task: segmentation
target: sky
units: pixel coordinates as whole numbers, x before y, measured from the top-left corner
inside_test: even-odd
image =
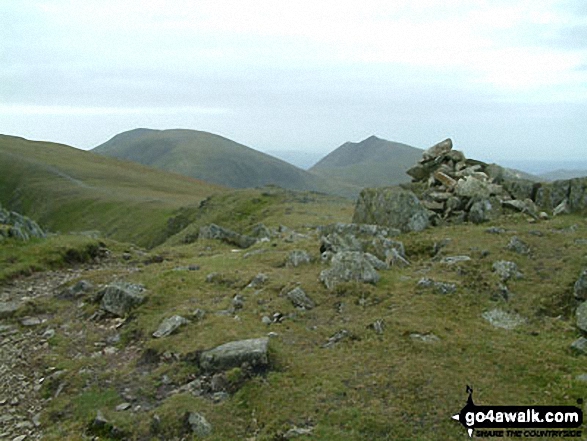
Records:
[[[213,132],[261,151],[302,150],[313,154],[331,151],[347,141],[357,142],[372,135],[424,148],[448,137],[469,157],[491,161],[507,160],[574,161],[587,157],[587,3],[583,0],[380,0],[299,0],[288,2],[269,0],[2,0],[0,4],[0,133],[62,143],[85,149],[93,148],[121,132],[140,127],[156,129],[185,128]]]

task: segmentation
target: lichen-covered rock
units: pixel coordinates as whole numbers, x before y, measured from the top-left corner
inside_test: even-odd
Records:
[[[307,296],[303,289],[297,287],[287,293],[286,296],[292,303],[295,307],[308,310],[314,308],[315,304],[313,300]]]
[[[363,189],[357,201],[353,218],[353,223],[360,223],[381,225],[396,228],[403,232],[418,231],[423,230],[429,226],[429,217],[431,214],[421,203],[413,192],[396,187],[385,187],[387,188],[369,189]]]
[[[307,264],[311,263],[311,257],[307,251],[303,250],[294,250],[289,253],[286,262],[286,266],[297,267],[303,264]]]
[[[29,218],[18,213],[8,211],[0,207],[0,236],[8,238],[14,238],[23,241],[27,241],[33,238],[42,238],[47,237],[45,233],[36,222]]]
[[[131,310],[140,305],[147,299],[144,293],[144,287],[141,285],[126,283],[116,283],[108,285],[97,293],[97,298],[101,299],[100,307],[104,310],[116,316],[122,317],[128,314]]]
[[[192,433],[199,438],[208,437],[212,432],[212,425],[208,422],[204,416],[199,413],[195,412],[187,412],[184,417],[184,425],[187,431]]]
[[[375,284],[379,281],[380,277],[370,261],[363,252],[353,252],[343,252],[335,254],[332,259],[330,268],[322,271],[319,278],[328,289],[333,289],[338,283],[353,281]]]
[[[209,224],[211,225],[204,226],[200,228],[198,237],[202,239],[213,239],[220,240],[226,243],[242,248],[248,248],[256,243],[256,239],[249,236],[243,235],[215,224]]]
[[[483,318],[488,321],[491,325],[495,327],[504,329],[509,330],[513,329],[525,323],[525,319],[516,313],[512,313],[501,310],[496,308],[492,310],[484,312],[482,315]]]
[[[530,247],[523,241],[518,237],[517,236],[513,236],[510,240],[506,248],[511,251],[515,252],[519,254],[529,254],[530,252]]]
[[[230,342],[209,350],[202,352],[199,357],[199,363],[201,368],[205,371],[215,372],[228,370],[237,367],[241,367],[244,363],[253,368],[262,369],[267,368],[269,363],[268,350],[268,338],[260,338],[236,341]]]
[[[503,282],[513,278],[518,279],[523,277],[522,273],[519,272],[517,264],[514,262],[502,260],[493,263],[492,268],[494,272],[498,275]]]

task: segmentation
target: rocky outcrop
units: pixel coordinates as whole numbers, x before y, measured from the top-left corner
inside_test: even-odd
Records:
[[[4,209],[0,205],[0,241],[6,238],[13,238],[24,241],[28,241],[32,238],[43,238],[46,236],[44,231],[39,226],[36,222],[29,218],[15,212],[10,212]]]
[[[158,328],[152,335],[155,338],[159,338],[171,335],[174,332],[180,327],[190,323],[190,321],[179,315],[175,315],[162,321]]]
[[[240,248],[247,248],[255,244],[257,240],[251,236],[243,235],[215,224],[210,224],[200,228],[198,237],[201,239],[215,239]]]

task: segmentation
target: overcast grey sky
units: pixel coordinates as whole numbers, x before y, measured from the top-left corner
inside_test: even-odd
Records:
[[[584,0],[461,0],[352,1],[311,0],[281,1],[267,0],[1,0],[0,5],[0,133],[64,143],[88,150],[118,133],[138,127],[198,129],[217,133],[259,150],[304,150],[328,152],[347,141],[358,141],[372,135],[424,148],[448,136],[469,156],[485,160],[516,159],[573,159],[587,156],[587,4]]]

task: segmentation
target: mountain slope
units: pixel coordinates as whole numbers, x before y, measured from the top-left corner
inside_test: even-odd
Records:
[[[283,161],[240,144],[218,135],[200,131],[179,129],[164,130],[137,129],[117,135],[105,143],[93,149],[94,153],[133,161],[161,169],[178,173],[208,182],[235,188],[245,188],[274,185],[293,190],[311,190],[342,195],[353,193],[349,188],[331,183],[319,176],[309,173]]]
[[[99,230],[103,235],[148,246],[162,242],[170,234],[174,234],[181,225],[172,225],[171,218],[176,215],[180,207],[197,204],[211,194],[221,192],[222,188],[179,175],[164,172],[133,163],[105,157],[64,145],[32,141],[12,136],[0,135],[0,203],[9,209],[21,212],[37,220],[43,227],[53,231],[72,231]]]
[[[312,167],[310,171],[326,178],[337,179],[348,184],[364,187],[388,186],[411,181],[409,176],[404,172],[421,158],[422,150],[408,145],[389,141],[372,136],[358,143],[347,142],[329,154]]]

